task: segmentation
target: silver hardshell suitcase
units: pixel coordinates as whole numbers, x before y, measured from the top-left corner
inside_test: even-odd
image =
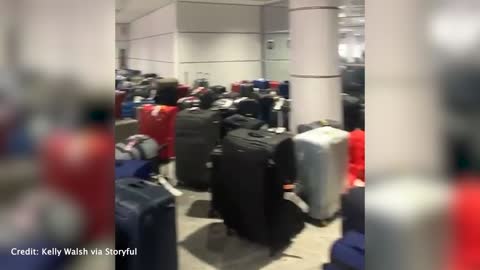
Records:
[[[347,177],[348,155],[348,132],[330,127],[322,127],[298,135],[294,138],[298,173],[298,183],[295,191],[306,201],[309,206],[309,216],[314,219],[322,221],[328,220],[334,217],[340,209],[340,196]]]

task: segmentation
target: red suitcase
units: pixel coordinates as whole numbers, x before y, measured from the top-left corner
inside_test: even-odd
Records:
[[[140,108],[139,118],[138,116],[140,134],[147,135],[156,140],[159,145],[163,146],[159,157],[163,160],[167,160],[175,156],[174,146],[175,128],[176,115],[179,109],[175,106],[163,106],[145,105]]]
[[[348,174],[349,186],[352,187],[357,179],[365,181],[365,131],[357,129],[350,133],[349,144],[349,172]]]
[[[126,94],[126,92],[122,91],[115,91],[115,118],[120,119],[121,117],[121,107],[123,102],[124,102]]]
[[[235,92],[240,93],[240,89],[242,84],[246,83],[250,83],[251,82],[247,80],[243,80],[241,81],[232,83],[231,90],[231,92]]]
[[[177,100],[182,98],[188,96],[190,88],[188,85],[180,84],[177,88]]]
[[[278,90],[280,83],[279,81],[269,81],[270,88],[274,90]]]
[[[88,242],[111,237],[114,229],[114,197],[113,186],[114,172],[113,168],[114,160],[114,140],[112,132],[99,128],[81,131],[57,133],[48,138],[42,151],[41,168],[43,177],[47,188],[71,199],[82,212],[86,222],[83,240]]]

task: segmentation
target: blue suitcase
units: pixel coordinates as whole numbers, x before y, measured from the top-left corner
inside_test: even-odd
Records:
[[[364,235],[356,232],[348,232],[344,237],[336,241],[333,245],[330,258],[331,260],[331,264],[335,265],[338,269],[361,270],[365,270],[365,239]],[[329,269],[335,269],[334,267]]]
[[[270,86],[269,81],[268,81],[264,79],[258,79],[253,81],[254,88],[263,89],[268,89]]]
[[[342,223],[342,230],[344,234],[349,231],[355,231],[361,233],[365,233],[365,188],[361,187],[351,189],[347,194],[342,196],[342,201],[341,203],[343,220]]]
[[[153,167],[151,161],[141,160],[115,160],[115,178],[116,180],[124,178],[137,178],[146,180],[150,180],[150,177],[153,172]]]
[[[281,83],[280,83],[279,87],[278,94],[283,97],[289,99],[289,81],[285,81]]]
[[[116,249],[124,250],[128,248],[138,250],[135,256],[116,257],[116,269],[129,270],[146,270],[151,269],[174,270],[178,269],[177,252],[175,200],[173,195],[167,191],[164,187],[144,180],[132,178],[125,178],[115,182],[115,212],[116,234]]]
[[[131,101],[125,102],[122,103],[121,113],[121,117],[124,118],[134,118],[136,117],[136,113],[137,107],[147,104],[155,104],[155,101],[152,99],[146,99],[139,102],[135,102]]]

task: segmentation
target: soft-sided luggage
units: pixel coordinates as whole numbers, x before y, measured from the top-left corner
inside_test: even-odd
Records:
[[[220,168],[223,156],[223,150],[222,145],[217,145],[211,153],[210,159],[212,165],[210,169],[211,171],[210,189],[211,193],[211,198],[210,213],[211,217],[215,216],[217,215],[222,202],[226,201],[223,197],[222,188],[222,180],[220,170]]]
[[[191,96],[194,96],[200,99],[200,108],[205,110],[211,108],[215,100],[218,99],[218,95],[212,90],[208,88],[203,87],[199,87],[192,91]]]
[[[150,136],[152,138],[160,145],[162,149],[159,157],[163,160],[167,160],[175,156],[174,146],[175,126],[176,117],[178,109],[176,106],[163,106],[143,105],[140,109],[138,120],[139,122],[139,133]]]
[[[237,113],[248,117],[257,118],[259,117],[261,108],[260,109],[260,105],[258,101],[254,99],[243,97],[235,100],[235,104],[237,108]]]
[[[311,130],[322,127],[329,126],[338,129],[342,129],[342,124],[339,122],[334,120],[330,120],[326,119],[328,120],[322,120],[310,123],[311,124],[302,124],[297,127],[297,133],[299,134],[304,133]]]
[[[260,79],[254,80],[253,82],[254,88],[262,89],[266,89],[270,88],[270,86],[269,81],[262,78]]]
[[[343,234],[349,231],[355,231],[364,234],[365,232],[365,187],[357,187],[349,190],[346,194],[342,195],[342,217],[343,215],[342,228]]]
[[[130,178],[137,178],[146,180],[150,180],[150,177],[153,171],[152,163],[150,161],[138,160],[115,160],[115,179]]]
[[[235,114],[238,110],[235,103],[233,99],[226,98],[222,98],[217,100],[212,104],[212,106],[211,110],[218,111],[221,113],[222,119],[225,119]]]
[[[270,246],[273,251],[288,244],[291,238],[303,229],[303,213],[293,202],[284,199],[284,188],[291,186],[296,176],[294,157],[294,146],[291,135],[286,133],[274,134],[267,131],[254,131],[246,129],[238,129],[229,133],[223,141],[223,155],[220,168],[220,182],[213,190],[216,201],[215,206],[220,213],[227,227],[236,231],[239,235],[251,241]]]
[[[154,169],[154,172],[158,172],[158,168],[160,163],[159,154],[161,148],[155,140],[148,136],[144,135],[135,135],[128,138],[124,142],[115,144],[115,160],[147,160],[151,161]]]
[[[195,108],[181,111],[177,116],[175,145],[176,153],[176,171],[178,180],[189,186],[199,188],[204,188],[209,186],[210,178],[210,172],[207,166],[211,152],[220,140],[220,133],[221,117],[219,111],[203,110]]]
[[[346,269],[351,270],[365,270],[365,239],[364,235],[356,232],[348,232],[345,236],[335,242],[332,247],[331,252],[331,263],[333,266],[333,268],[323,268],[326,269],[335,269],[342,270]]]
[[[177,90],[178,84],[178,80],[174,78],[165,78],[161,79],[157,79],[155,83],[156,94],[155,99],[155,103],[160,105],[175,106],[176,106],[177,102],[177,97],[178,93]]]
[[[259,103],[260,107],[260,119],[266,122],[266,123],[270,123],[270,119],[272,114],[272,110],[275,103],[275,101],[278,97],[275,92],[272,92],[268,91],[269,89],[267,90],[261,90],[261,92],[257,93]]]
[[[346,94],[342,94],[343,102],[343,107],[344,125],[346,131],[352,131],[357,128],[364,129],[364,121],[363,123],[364,116],[362,116],[362,102],[359,98]],[[364,115],[364,110],[363,113]]]
[[[285,81],[281,83],[280,82],[278,93],[281,96],[287,99],[289,99],[290,98],[289,93],[290,92],[289,89],[290,88],[289,81]]]
[[[199,107],[200,105],[200,99],[196,97],[190,96],[186,97],[185,97],[178,100],[177,105],[180,111],[181,110],[182,110],[195,107]]]
[[[188,91],[189,93],[190,87],[188,85],[180,84],[177,87],[177,100],[188,96]]]
[[[132,178],[128,178],[119,180],[115,182],[115,205],[116,245],[116,250],[125,250],[128,248],[138,251],[136,255],[121,257],[123,256],[116,256],[116,269],[127,270],[161,269],[168,270],[178,270],[177,252],[176,229],[175,198],[163,187],[150,182]]]
[[[223,137],[229,132],[233,130],[241,128],[253,130],[259,130],[261,127],[265,125],[265,122],[261,120],[237,114],[234,115],[227,118],[222,121],[222,137]]]
[[[335,129],[331,127],[323,127],[300,134],[295,137],[295,144],[298,172],[298,178],[297,193],[307,202],[310,207],[309,216],[316,220],[327,221],[335,216],[340,209],[340,197],[347,177],[348,155],[348,139],[349,133],[341,130]]]
[[[117,119],[121,118],[122,110],[122,103],[124,102],[126,95],[127,94],[123,91],[115,91],[115,118]]]

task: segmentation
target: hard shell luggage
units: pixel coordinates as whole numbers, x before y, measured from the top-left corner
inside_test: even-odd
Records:
[[[356,232],[348,232],[345,236],[335,242],[332,247],[331,254],[331,260],[332,264],[338,267],[338,269],[365,270],[365,239],[364,235]]]
[[[349,231],[353,231],[358,232],[364,234],[365,232],[365,187],[358,187],[349,190],[346,194],[342,195],[341,207],[343,220],[342,223],[342,229],[344,235]]]
[[[115,118],[117,119],[121,118],[122,110],[122,103],[124,102],[126,95],[127,94],[123,91],[115,91]]]
[[[160,159],[167,160],[175,156],[174,146],[175,126],[176,116],[179,109],[175,106],[160,106],[146,105],[141,107],[138,118],[139,122],[139,133],[150,136],[152,138],[162,147],[160,154]]]
[[[186,185],[197,188],[204,188],[209,186],[210,180],[210,172],[207,166],[211,152],[220,140],[221,117],[219,111],[203,110],[196,108],[181,111],[177,116],[175,145],[176,153],[176,171],[178,180]]]
[[[124,178],[137,178],[146,180],[150,180],[150,177],[153,172],[153,167],[151,161],[137,160],[115,160],[115,178],[116,180]]]
[[[258,130],[263,126],[265,125],[265,122],[261,120],[237,114],[234,115],[227,118],[222,121],[222,139],[229,132],[234,130],[237,129],[241,128],[253,130]]]
[[[137,249],[137,254],[130,256],[116,256],[116,269],[127,270],[136,270],[155,269],[174,270],[178,269],[177,251],[175,201],[174,196],[170,193],[162,186],[143,180],[132,178],[128,178],[119,180],[115,182],[115,213],[116,235],[116,249],[123,250],[129,248],[132,250]]]
[[[328,120],[322,120],[318,121],[308,124],[302,124],[297,127],[297,133],[299,134],[304,133],[311,130],[322,127],[329,126],[338,129],[342,129],[342,124],[339,122],[334,120],[330,120],[326,119]]]
[[[278,93],[281,96],[287,99],[289,99],[290,98],[289,93],[290,92],[289,89],[290,88],[289,81],[285,81],[281,83],[280,82]]]
[[[174,78],[165,78],[161,79],[156,80],[154,89],[156,89],[155,103],[161,105],[172,106],[176,106],[177,102],[177,97],[178,93],[177,90],[178,84],[178,80]]]
[[[262,78],[260,79],[254,80],[253,82],[254,88],[262,89],[266,89],[270,88],[270,86],[269,81]]]
[[[249,98],[243,97],[235,100],[235,104],[237,108],[237,113],[248,117],[257,118],[260,116],[260,112],[261,108],[259,103],[257,100]]]
[[[348,132],[328,127],[321,127],[295,136],[295,148],[297,161],[298,175],[297,193],[307,202],[310,207],[309,216],[314,219],[321,221],[327,221],[334,217],[340,209],[340,197],[347,177],[348,155]]]
[[[291,238],[303,229],[304,224],[302,211],[290,201],[284,199],[284,188],[290,186],[296,177],[292,136],[286,133],[274,134],[267,131],[254,131],[246,129],[238,129],[229,133],[223,141],[223,156],[221,160],[219,183],[213,190],[216,201],[215,206],[220,213],[227,227],[234,230],[238,235],[251,241],[266,245],[275,250],[288,244]]]

